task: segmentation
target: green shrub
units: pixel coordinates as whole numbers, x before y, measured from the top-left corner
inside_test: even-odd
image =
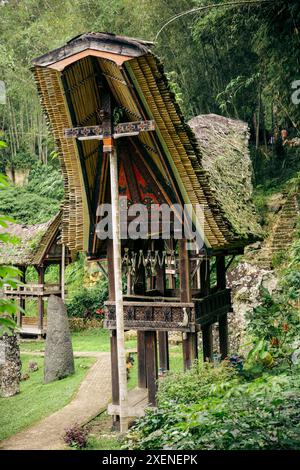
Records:
[[[196,362],[190,370],[185,372],[183,371],[175,373],[170,372],[161,383],[158,392],[158,402],[161,407],[170,402],[185,404],[195,403],[207,396],[213,388],[216,389],[225,390],[228,385],[230,380],[236,376],[235,370],[225,362],[222,363],[218,366],[214,366],[209,363],[204,363],[204,364]]]
[[[254,341],[254,345],[248,357],[248,362],[256,357],[262,361],[266,360],[268,366],[279,363],[279,361],[288,359],[293,351],[292,343],[300,334],[299,314],[292,304],[282,295],[278,295],[277,298],[273,296],[265,289],[263,288],[261,304],[248,313],[247,318],[249,322],[248,324],[247,331]],[[270,354],[274,360],[270,360],[272,359],[266,354]]]
[[[194,404],[175,403],[172,401],[166,402],[156,410],[148,410],[145,415],[130,431],[127,436],[126,447],[130,449],[229,450],[247,450],[300,449],[300,410],[299,371],[293,370],[291,375],[270,376],[266,373],[263,377],[250,382],[232,380],[231,385],[224,390],[216,393],[213,387],[206,397],[199,400]],[[190,377],[187,377],[186,387],[188,393]]]
[[[108,297],[108,284],[106,279],[103,279],[94,286],[90,288],[81,288],[72,298],[68,300],[67,305],[67,309],[69,317],[91,317],[96,316],[101,318],[103,315],[101,311],[103,309],[103,305],[105,301]]]

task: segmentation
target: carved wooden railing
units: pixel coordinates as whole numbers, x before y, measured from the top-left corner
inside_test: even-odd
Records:
[[[214,293],[201,299],[196,299],[195,301],[196,323],[202,325],[211,324],[217,321],[222,316],[232,310],[231,299],[231,289],[226,289]]]
[[[169,302],[147,301],[124,301],[124,325],[127,330],[132,329],[146,331],[156,330],[165,331],[177,331],[190,332],[195,331],[195,314],[194,303]],[[109,329],[116,329],[115,306],[115,302],[109,301],[105,303],[106,310],[104,326]]]
[[[5,285],[1,291],[0,290],[0,295],[19,298],[22,297],[40,297],[49,296],[52,294],[57,295],[61,295],[61,288],[60,284],[22,284],[24,285],[19,285],[15,288],[10,287],[12,286]]]
[[[124,308],[124,321],[125,329],[146,330],[150,330],[193,332],[201,326],[207,324],[211,324],[217,321],[222,316],[232,310],[231,301],[230,289],[220,290],[203,298],[195,299],[190,303],[183,303],[170,298],[166,299],[160,298],[159,300],[151,297],[138,297],[132,296],[132,300],[126,300],[123,302]],[[116,329],[115,306],[115,302],[107,301],[105,304],[105,316],[104,327],[111,329]]]

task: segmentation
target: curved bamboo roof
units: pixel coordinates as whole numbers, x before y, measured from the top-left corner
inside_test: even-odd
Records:
[[[0,227],[0,232],[4,233],[9,233],[13,238],[17,239],[16,243],[0,243],[0,265],[29,266],[40,266],[43,262],[45,255],[54,241],[60,228],[62,217],[61,211],[54,217],[46,223],[31,225],[26,225],[11,223],[9,223],[7,228]]]
[[[160,60],[151,51],[152,43],[105,33],[87,33],[73,39],[64,46],[40,57],[33,61],[35,78],[43,107],[46,113],[55,138],[60,157],[64,178],[66,199],[63,212],[62,241],[72,250],[86,250],[91,221],[88,205],[99,154],[98,142],[92,140],[83,142],[79,145],[75,139],[65,139],[64,128],[99,124],[101,105],[101,94],[99,90],[99,75],[104,76],[117,104],[123,112],[127,121],[154,119],[156,124],[155,132],[141,133],[138,138],[140,143],[166,179],[172,180],[176,186],[182,202],[194,206],[201,204],[205,213],[204,238],[207,247],[216,250],[241,247],[253,241],[259,234],[258,224],[238,223],[235,212],[222,203],[222,195],[217,195],[217,180],[210,179],[202,155],[198,139],[184,119],[174,95],[171,90]],[[86,176],[82,171],[83,160],[86,167]],[[240,199],[240,192],[235,196]]]

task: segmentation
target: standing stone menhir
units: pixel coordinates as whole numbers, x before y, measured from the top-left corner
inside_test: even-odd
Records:
[[[14,334],[10,335],[4,334],[0,339],[0,397],[10,397],[20,392],[21,366],[20,353],[17,336]]]
[[[61,298],[51,295],[48,302],[47,317],[47,332],[45,350],[44,377],[44,382],[47,383],[64,378],[74,373],[74,361],[72,345],[66,308]]]

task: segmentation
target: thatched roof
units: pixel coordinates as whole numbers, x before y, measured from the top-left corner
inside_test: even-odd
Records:
[[[0,232],[4,232],[8,233],[14,237],[18,238],[18,242],[15,244],[5,243],[0,243],[0,265],[29,266],[29,265],[38,266],[42,264],[44,256],[53,242],[59,230],[61,222],[61,213],[58,213],[57,215],[46,223],[33,225],[25,225],[10,223],[8,224],[8,228],[0,228]]]
[[[101,88],[97,80],[103,75],[117,104],[123,110],[127,121],[154,119],[156,124],[155,131],[141,133],[138,137],[140,144],[148,153],[149,158],[160,170],[166,180],[167,184],[174,183],[178,189],[181,201],[194,207],[200,203],[204,208],[205,220],[204,240],[207,247],[216,250],[241,247],[253,241],[257,235],[256,227],[239,223],[235,212],[222,203],[222,195],[215,193],[214,180],[209,178],[205,169],[198,142],[193,132],[184,120],[174,95],[170,88],[160,60],[150,51],[151,43],[105,33],[87,33],[70,41],[64,46],[34,60],[34,73],[43,108],[46,113],[55,138],[60,157],[64,178],[66,199],[63,213],[62,240],[73,251],[87,249],[87,242],[92,221],[88,203],[90,198],[99,155],[99,145],[97,141],[91,140],[79,143],[74,139],[65,139],[64,128],[99,124],[99,112],[102,106]],[[235,198],[240,199],[239,191]],[[85,173],[81,170],[84,163]]]
[[[227,220],[229,220],[235,232],[245,237],[257,236],[261,235],[261,229],[258,223],[252,198],[252,166],[249,148],[249,131],[247,123],[213,114],[195,116],[188,123],[192,129],[198,141],[202,156],[201,161],[203,167],[208,173],[210,186],[215,192],[215,197]]]

